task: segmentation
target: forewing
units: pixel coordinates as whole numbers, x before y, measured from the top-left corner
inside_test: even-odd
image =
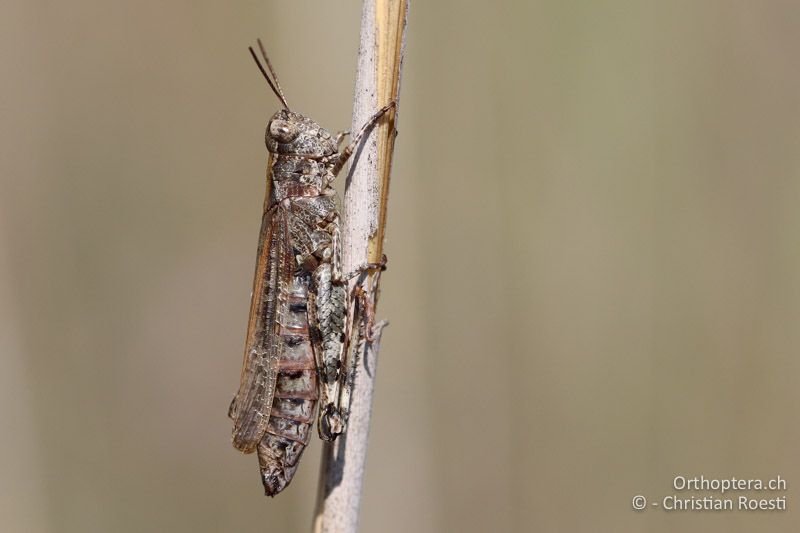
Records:
[[[239,391],[232,405],[230,416],[234,421],[233,446],[245,453],[253,452],[267,429],[276,383],[278,359],[280,354],[279,323],[281,311],[286,305],[291,278],[294,268],[293,253],[290,243],[286,212],[278,206],[265,212],[262,222],[246,343]]]

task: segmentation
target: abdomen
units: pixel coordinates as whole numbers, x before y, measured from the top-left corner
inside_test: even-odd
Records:
[[[275,337],[275,342],[279,343],[275,390],[266,432],[259,443],[257,448],[263,484],[267,495],[273,496],[285,488],[293,477],[310,436],[318,400],[316,364],[310,339],[307,309],[308,303],[309,275],[293,276],[284,301],[279,304],[278,333]]]

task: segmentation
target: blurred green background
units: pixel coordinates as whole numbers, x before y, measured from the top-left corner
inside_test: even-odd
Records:
[[[362,515],[364,532],[628,532],[763,532],[800,530],[794,484],[800,482],[798,414],[800,327],[800,5],[793,1],[463,2],[412,2],[386,248],[390,258],[379,312],[391,320],[381,355]],[[320,445],[314,441],[292,486],[275,500],[263,498],[255,458],[233,451],[226,409],[238,382],[264,187],[264,125],[277,106],[245,48],[263,37],[292,105],[334,130],[349,126],[360,17],[360,2],[130,2],[83,0],[68,3],[11,1],[0,18],[0,151],[0,424],[0,530],[11,532],[307,532],[316,493]],[[678,476],[787,478],[789,510],[781,513],[634,513],[630,501],[635,493],[659,500]]]

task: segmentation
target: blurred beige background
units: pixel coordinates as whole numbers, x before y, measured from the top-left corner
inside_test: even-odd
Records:
[[[412,3],[387,245],[390,260],[379,313],[390,319],[380,364],[362,519],[364,532],[770,532],[798,530],[800,350],[800,65],[800,5],[792,1],[465,2],[445,1]],[[283,532],[309,530],[321,447],[314,442],[290,490],[273,500],[263,498],[255,458],[233,451],[226,411],[238,380],[264,185],[263,127],[277,106],[245,49],[262,35],[292,103],[333,130],[349,125],[360,2],[126,2],[81,0],[68,3],[11,1],[0,18],[1,90],[0,275],[0,530],[10,532]],[[631,496],[663,497],[676,474],[788,479],[789,511],[781,513],[634,513]]]

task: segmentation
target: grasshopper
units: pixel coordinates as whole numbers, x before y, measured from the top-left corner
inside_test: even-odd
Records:
[[[274,496],[290,484],[306,446],[316,411],[318,433],[322,440],[331,441],[346,430],[351,388],[356,369],[355,350],[347,350],[353,328],[359,328],[352,315],[359,295],[347,292],[347,281],[351,276],[343,275],[340,259],[340,215],[332,183],[365,135],[396,103],[391,103],[374,114],[340,153],[340,146],[348,132],[332,135],[312,119],[291,110],[262,43],[257,40],[266,70],[253,49],[249,50],[263,76],[283,107],[272,116],[266,127],[265,141],[269,153],[268,182],[260,233],[240,387],[229,408],[229,416],[234,422],[232,440],[234,447],[244,453],[257,452],[265,494]],[[383,268],[383,264],[362,266],[360,272]]]

